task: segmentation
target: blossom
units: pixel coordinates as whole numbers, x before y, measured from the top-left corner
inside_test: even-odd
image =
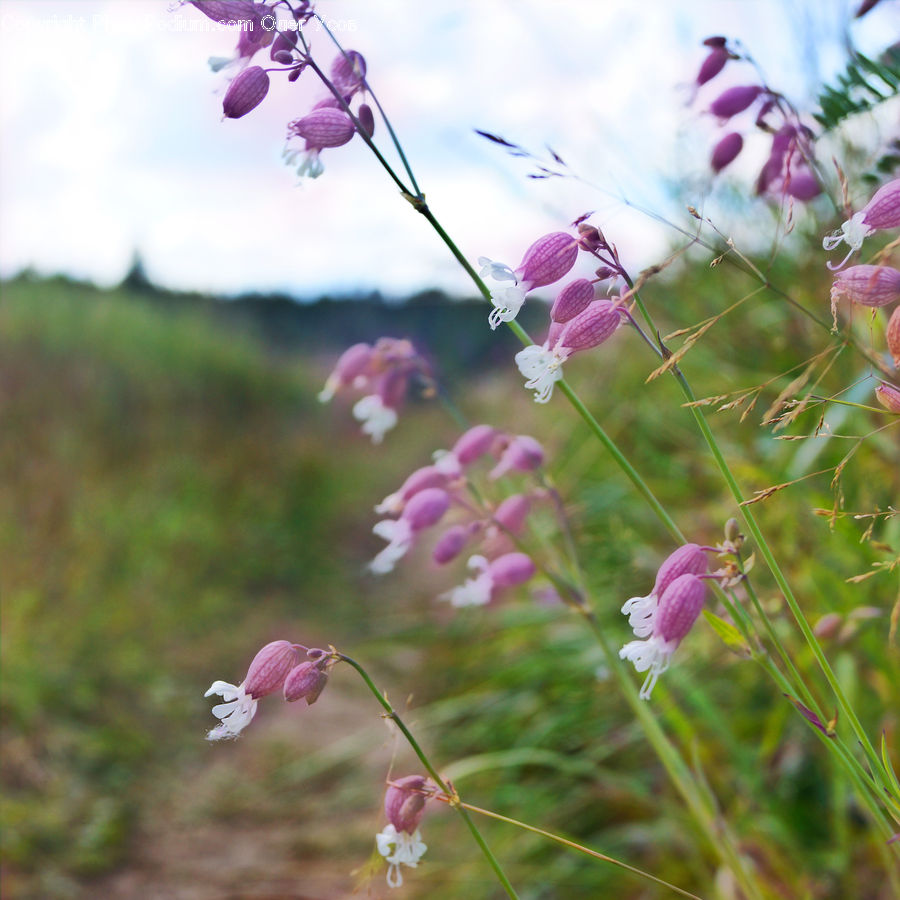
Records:
[[[648,699],[658,678],[668,667],[672,656],[697,619],[703,607],[705,595],[705,583],[695,574],[685,573],[672,580],[661,595],[658,606],[641,626],[649,628],[649,636],[644,640],[636,640],[625,644],[619,652],[620,658],[630,660],[638,672],[649,672],[639,693],[642,699]]]
[[[224,701],[212,708],[212,714],[222,721],[208,733],[207,740],[235,739],[253,718],[256,712],[258,699],[281,689],[289,673],[299,660],[299,646],[284,640],[279,640],[265,645],[256,655],[251,663],[244,681],[239,686],[216,679],[204,696],[221,695]]]
[[[857,265],[842,270],[835,276],[831,290],[832,313],[834,314],[837,302],[842,299],[870,307],[882,307],[900,300],[900,271],[889,266]]]
[[[446,486],[449,476],[434,464],[416,469],[404,482],[398,490],[390,494],[374,508],[377,514],[397,515],[402,512],[406,504],[411,498],[424,489],[438,487],[442,488]]]
[[[397,561],[405,555],[412,545],[415,536],[419,531],[434,525],[443,517],[450,505],[450,498],[447,492],[439,488],[427,488],[415,494],[405,506],[399,519],[393,520],[389,519],[378,522],[373,528],[373,533],[389,542],[386,547],[369,564],[369,570],[375,574],[383,574],[392,571]]]
[[[361,378],[365,384],[365,373],[371,362],[374,350],[368,343],[357,343],[346,349],[339,358],[323,389],[318,396],[318,400],[323,403],[330,401],[341,388],[354,384],[357,378]]]
[[[843,223],[840,229],[826,236],[823,240],[823,249],[832,251],[844,241],[850,248],[843,260],[835,266],[828,262],[828,267],[834,270],[842,268],[852,253],[860,249],[865,238],[879,230],[895,228],[900,227],[900,179],[896,179],[880,187],[863,209],[856,213],[847,221]]]
[[[435,462],[435,468],[444,473],[449,477],[455,477],[460,475],[462,470],[476,461],[490,451],[496,440],[498,433],[491,425],[476,425],[464,432],[456,442],[450,452],[438,451],[434,454]]]
[[[511,438],[503,451],[497,464],[490,472],[488,477],[492,480],[497,480],[511,471],[530,472],[538,468],[543,464],[545,457],[544,450],[537,440],[527,435],[519,435]]]
[[[245,69],[233,79],[223,99],[223,113],[226,118],[239,118],[247,114],[260,104],[267,94],[270,82],[268,74],[264,69],[258,66],[253,66]]]
[[[881,405],[891,412],[900,414],[900,389],[893,385],[886,382],[881,382],[875,392],[877,398]]]
[[[536,569],[534,562],[524,553],[514,552],[502,555],[490,562],[485,557],[478,555],[472,556],[468,561],[468,567],[479,573],[462,584],[442,596],[456,607],[486,605],[497,597],[500,592],[506,588],[524,583],[534,576]]]
[[[307,176],[314,179],[319,177],[325,169],[320,159],[320,150],[338,147],[350,142],[357,128],[344,110],[330,105],[316,107],[307,115],[293,121],[288,126],[288,140],[294,137],[302,137],[305,141],[303,150],[286,148],[283,153],[283,158],[288,165],[293,165],[300,160],[297,170],[298,177]]]
[[[892,356],[895,366],[900,368],[900,305],[894,309],[886,328],[886,341],[887,347]]]
[[[711,159],[711,166],[714,172],[718,173],[732,162],[739,154],[743,147],[743,138],[741,134],[737,132],[731,132],[723,137],[716,145],[713,151]]]
[[[492,330],[496,329],[500,323],[514,321],[530,290],[557,282],[568,273],[576,261],[579,245],[574,237],[564,232],[556,232],[541,237],[527,249],[519,266],[514,270],[504,264],[495,262],[482,256],[477,260],[482,267],[481,278],[491,277],[502,285],[491,290],[491,302],[495,306],[489,317],[489,323]],[[513,281],[513,286],[501,284],[507,281]]]
[[[417,828],[412,834],[402,831],[398,831],[393,824],[387,824],[381,833],[376,834],[376,844],[378,852],[385,857],[388,864],[387,883],[389,887],[400,887],[403,882],[400,866],[404,865],[415,869],[427,849],[427,845],[422,841],[420,832]]]
[[[562,365],[574,353],[598,346],[610,337],[622,322],[622,308],[610,300],[598,300],[592,302],[581,312],[565,324],[552,346],[549,339],[555,336],[552,332],[543,346],[531,345],[516,353],[515,360],[520,372],[525,378],[525,388],[535,391],[535,402],[545,403],[550,400],[555,384],[563,378]]]
[[[327,661],[328,657],[324,655],[316,659],[311,659],[299,664],[290,670],[284,681],[283,688],[284,699],[290,703],[304,698],[309,706],[316,701],[328,682]]]
[[[763,90],[760,86],[752,85],[748,86],[738,86],[730,88],[725,91],[710,104],[710,112],[719,119],[726,120],[743,111],[753,104]]]
[[[698,544],[688,543],[678,548],[663,562],[658,571],[652,591],[646,597],[633,597],[623,605],[621,612],[629,617],[629,625],[638,638],[648,637],[652,632],[655,613],[661,596],[674,580],[684,574],[700,575],[707,572],[707,560],[704,552]]]
[[[363,433],[370,436],[373,443],[377,444],[382,442],[386,432],[394,428],[398,420],[398,415],[395,409],[387,405],[382,397],[378,393],[361,398],[354,406],[352,412],[353,416],[362,423],[361,429]]]

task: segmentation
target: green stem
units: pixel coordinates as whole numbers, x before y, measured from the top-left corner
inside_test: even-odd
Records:
[[[701,410],[696,404],[696,398],[684,374],[676,365],[671,370],[688,403],[688,407],[738,507],[748,529],[785,599],[798,626],[834,693],[843,714],[849,722],[875,773],[882,774],[882,764],[852,707],[849,703],[788,582],[764,536]],[[635,291],[632,296],[651,332],[656,333],[656,327],[639,294]],[[630,288],[634,283],[626,276]],[[767,619],[765,612],[760,608],[763,618]]]
[[[647,872],[556,834],[495,812],[463,803],[464,808],[477,813],[515,826],[522,829],[539,835],[562,845],[611,864],[668,888],[681,895],[696,900],[703,900],[696,895]]]
[[[509,897],[518,900],[518,895],[492,852],[454,790],[446,784],[432,764],[413,735],[361,665],[353,659],[341,653],[336,653],[337,659],[347,663],[355,669],[371,692],[386,711],[388,716],[397,726],[431,777],[441,790],[448,796],[450,805],[454,807],[463,819],[477,844]]]

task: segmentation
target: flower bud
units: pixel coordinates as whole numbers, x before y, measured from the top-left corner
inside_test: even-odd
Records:
[[[286,640],[279,640],[265,645],[256,655],[251,663],[243,684],[245,693],[255,699],[271,694],[281,688],[287,675],[299,661],[299,647]]]
[[[701,66],[695,81],[698,87],[706,83],[716,76],[723,68],[730,57],[730,54],[724,46],[715,46],[707,56]]]
[[[598,300],[593,302],[584,310],[567,323],[560,336],[557,347],[567,349],[573,352],[594,348],[608,339],[622,323],[622,307],[607,300]]]
[[[552,284],[563,277],[571,270],[577,258],[578,244],[575,238],[564,232],[556,232],[541,237],[528,248],[517,271],[521,275],[521,279],[531,289]]]
[[[876,389],[876,396],[881,405],[891,412],[900,414],[900,389],[886,382],[882,382]]]
[[[602,234],[596,227],[585,222],[580,222],[577,227],[579,235],[578,241],[580,246],[585,250],[590,251],[602,249],[606,243]]]
[[[414,532],[434,525],[443,517],[450,505],[450,499],[447,492],[439,488],[426,488],[413,496],[405,506],[401,518],[407,522]]]
[[[893,358],[895,367],[900,367],[900,305],[894,309],[889,321],[886,330],[886,339],[887,347]]]
[[[456,442],[451,451],[461,466],[470,465],[490,450],[495,441],[497,434],[496,430],[491,426],[482,424],[469,428]]]
[[[669,556],[659,568],[653,590],[653,594],[660,598],[674,580],[685,574],[699,575],[707,573],[707,559],[704,551],[697,544],[689,543],[680,547]]]
[[[710,106],[710,112],[718,118],[727,119],[747,109],[755,101],[762,91],[762,87],[754,86],[741,86],[733,87],[723,92]]]
[[[743,146],[743,139],[740,133],[736,132],[731,132],[721,139],[716,145],[713,151],[711,159],[711,167],[717,173],[726,167],[735,159],[740,152]]]
[[[821,617],[814,626],[813,632],[816,637],[823,640],[829,640],[835,637],[839,629],[844,622],[844,618],[840,613],[832,612]]]
[[[550,317],[552,321],[560,323],[567,322],[583,311],[591,302],[594,297],[594,283],[587,279],[582,278],[571,282],[564,287],[557,296],[550,310]]]
[[[322,662],[309,660],[299,664],[290,670],[284,682],[284,699],[290,703],[304,698],[308,705],[312,705],[317,699],[328,682],[328,674],[324,671]]]
[[[742,537],[739,523],[737,519],[732,517],[727,520],[724,527],[724,534],[726,539],[732,543],[739,541]]]
[[[363,86],[366,70],[366,63],[364,58],[358,51],[349,50],[334,59],[330,70],[331,80],[342,94],[353,94]]]
[[[500,458],[497,465],[489,474],[490,480],[496,480],[512,470],[527,472],[535,470],[543,464],[544,458],[544,451],[540,444],[532,437],[525,435],[521,435],[512,438]]]
[[[270,48],[270,59],[274,62],[285,65],[288,65],[293,62],[296,39],[296,32],[278,32]]]
[[[694,574],[683,574],[671,582],[660,598],[653,633],[660,635],[665,642],[674,641],[679,642],[688,634],[703,608],[706,589],[704,582]]]
[[[511,552],[503,555],[492,561],[487,568],[492,581],[493,589],[501,589],[518,585],[524,583],[534,576],[536,569],[534,562],[526,554],[519,552]]]
[[[269,77],[267,72],[259,66],[252,66],[247,68],[234,78],[229,87],[223,100],[223,111],[226,118],[239,118],[247,114],[262,102],[269,89]]]
[[[724,48],[727,43],[727,38],[723,36],[711,36],[703,40],[703,45],[713,48]]]
[[[840,271],[835,277],[831,290],[832,305],[843,299],[871,307],[882,307],[900,299],[900,271],[887,266],[863,265],[856,265]]]
[[[357,118],[365,134],[370,138],[374,135],[375,125],[375,121],[373,112],[371,108],[368,104],[363,103],[359,107],[357,114]]]
[[[505,531],[517,536],[522,532],[531,507],[531,500],[524,494],[515,494],[502,501],[494,513],[493,520],[501,526]]]
[[[807,202],[813,199],[821,193],[821,186],[816,178],[809,169],[802,168],[791,173],[785,181],[785,188],[788,195],[802,202]]]
[[[305,138],[310,147],[323,148],[331,148],[341,146],[349,141],[355,133],[355,127],[352,121],[343,110],[326,107],[321,107],[312,111],[305,116],[290,123],[289,128],[290,133]]]
[[[452,561],[461,553],[473,532],[469,525],[453,525],[444,532],[435,545],[432,554],[433,561],[439,565],[444,565]]]
[[[398,832],[406,832],[411,835],[417,828],[423,815],[426,798],[424,794],[428,781],[424,776],[412,775],[400,779],[396,779],[386,789],[384,805],[386,817]]]

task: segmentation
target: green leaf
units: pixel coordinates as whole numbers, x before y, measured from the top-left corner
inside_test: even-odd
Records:
[[[750,648],[746,643],[738,630],[731,624],[704,608],[703,613],[704,617],[729,650],[744,658],[749,658],[751,654]]]

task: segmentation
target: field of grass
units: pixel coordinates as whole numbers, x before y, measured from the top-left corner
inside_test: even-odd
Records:
[[[417,557],[381,581],[365,574],[364,565],[377,549],[372,506],[460,431],[438,405],[416,404],[376,451],[360,438],[345,407],[321,407],[314,398],[339,348],[275,353],[259,339],[203,312],[60,281],[18,281],[5,284],[0,309],[0,593],[3,603],[3,892],[9,898],[331,898],[387,892],[374,849],[386,774],[419,771],[348,667],[338,668],[316,706],[301,709],[267,701],[241,741],[218,747],[202,739],[213,722],[203,692],[213,679],[238,680],[258,647],[275,638],[338,648],[366,664],[437,763],[470,802],[560,833],[709,897],[739,897],[716,865],[606,671],[589,631],[564,607],[517,598],[497,608],[450,613],[432,598],[455,582]],[[880,839],[803,719],[755,664],[732,653],[702,621],[654,694],[653,710],[709,784],[743,853],[774,897],[886,899]],[[847,582],[900,554],[900,519],[833,519],[813,510],[883,511],[900,496],[897,428],[861,443],[833,490],[830,473],[807,478],[756,507],[809,619],[869,609],[824,645],[871,738],[899,746],[900,664],[889,623],[898,598],[896,569]],[[632,488],[559,398],[545,408],[534,406],[511,365],[450,386],[454,403],[469,420],[539,437],[548,449],[548,472],[565,500],[599,620],[617,645],[630,637],[618,607],[643,588],[673,544]],[[689,536],[715,544],[734,509],[670,381],[643,382],[653,364],[621,333],[601,352],[574,362],[566,374]],[[684,360],[699,397],[755,386],[821,351],[834,338],[774,295],[766,293],[718,323]],[[483,831],[525,898],[664,897],[665,890],[507,825],[486,821]],[[777,380],[743,423],[740,410],[710,414],[713,426],[748,493],[837,465],[852,443],[842,436],[780,441],[758,423],[764,409],[793,375]],[[490,872],[451,812],[437,809],[424,820],[429,853],[407,880],[405,897],[499,897]],[[697,263],[646,290],[670,330],[700,321],[754,288],[727,271]],[[825,271],[785,266],[773,273],[800,304],[828,317]],[[758,588],[800,670],[815,679],[815,662],[795,636],[775,585],[760,571]],[[825,434],[864,435],[885,421],[865,409],[833,406]],[[830,395],[866,377],[866,365],[848,348],[824,376],[820,393]],[[815,407],[788,432],[812,433],[822,410]],[[877,341],[879,324],[857,323],[860,341]],[[870,403],[871,378],[851,397]]]

